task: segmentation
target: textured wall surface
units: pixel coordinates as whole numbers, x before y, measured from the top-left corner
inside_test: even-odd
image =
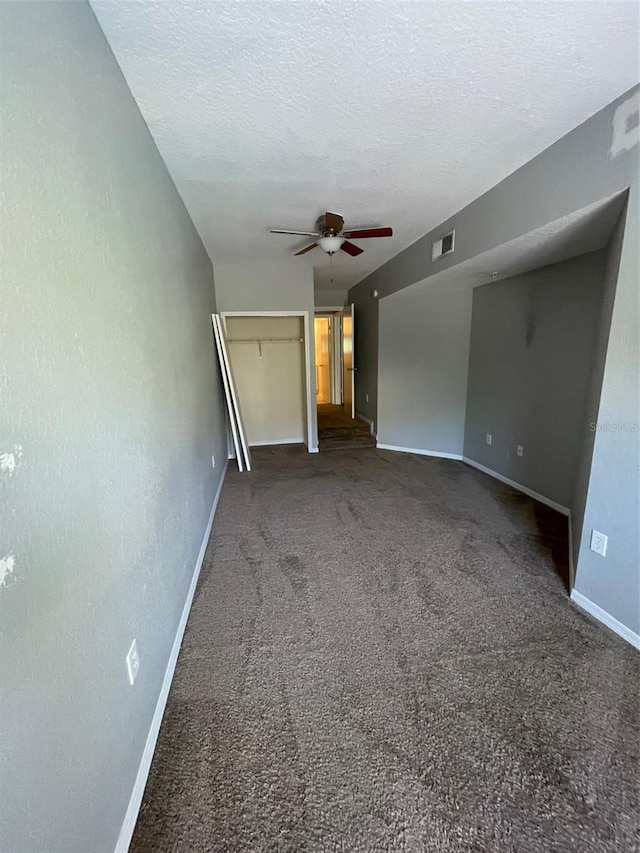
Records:
[[[2,132],[1,327],[2,345],[0,459],[0,597],[1,631],[0,748],[2,752],[0,848],[12,853],[112,851],[124,816],[226,454],[226,437],[217,382],[210,319],[214,299],[212,267],[88,4],[72,3],[0,3]],[[134,687],[129,687],[124,658],[135,636],[142,664]]]
[[[472,293],[470,288],[449,293],[423,294],[407,297],[399,294],[380,301],[380,360],[377,434],[379,443],[434,452],[461,455],[463,447],[469,359],[469,342],[471,319]]]
[[[640,604],[637,593],[640,583],[640,543],[637,535],[640,493],[640,444],[633,426],[638,424],[640,406],[638,376],[639,350],[639,213],[640,91],[637,87],[621,97],[371,275],[349,291],[349,298],[356,303],[359,373],[356,391],[358,409],[364,405],[364,375],[370,399],[368,416],[375,417],[378,360],[378,322],[366,322],[373,312],[370,290],[375,286],[383,297],[453,266],[629,188],[627,215],[619,264],[602,389],[597,416],[601,425],[630,424],[630,428],[604,428],[595,435],[592,466],[581,542],[573,548],[578,557],[576,589],[632,630],[640,631]],[[431,241],[452,228],[456,227],[456,252],[434,264],[430,259]],[[593,527],[611,536],[606,560],[590,551],[588,540]]]
[[[592,365],[592,353],[597,339],[602,301],[605,252],[600,251],[474,289],[464,455],[566,507],[571,504],[584,435],[588,430],[586,403]],[[523,445],[523,457],[516,456],[517,445]],[[486,445],[486,433],[492,434],[492,445]]]
[[[291,3],[221,0],[123,2],[119,0],[92,0],[95,11],[214,263],[277,262],[306,240],[268,235],[271,227],[309,230],[318,214],[328,209],[343,213],[349,226],[387,224],[395,228],[394,238],[361,241],[366,253],[355,259],[342,255],[334,271],[348,287],[488,189],[638,81],[637,3],[511,3],[506,14],[503,3],[406,2],[402,0],[305,3],[303,15]],[[317,269],[321,284],[329,263],[317,249],[296,260],[300,268]]]

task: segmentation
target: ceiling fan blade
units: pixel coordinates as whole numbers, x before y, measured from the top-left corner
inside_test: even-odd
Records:
[[[301,231],[284,230],[276,229],[271,229],[269,233],[278,234],[294,235],[307,236],[319,236],[319,232]]]
[[[352,243],[346,241],[341,245],[341,250],[347,253],[352,256],[356,256],[362,253],[364,250]]]
[[[381,237],[389,237],[393,235],[392,227],[379,227],[377,228],[352,229],[344,232],[344,237],[357,239]]]
[[[325,216],[324,222],[325,226],[325,230],[332,230],[337,233],[341,231],[344,225],[344,221],[343,217],[338,214],[326,211]]]
[[[294,253],[294,256],[301,255],[302,255],[316,247],[318,244],[315,242]]]

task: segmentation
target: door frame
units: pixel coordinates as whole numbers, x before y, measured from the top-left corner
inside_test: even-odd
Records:
[[[342,317],[338,311],[331,316],[331,343],[332,403],[335,405],[342,405],[343,399],[342,376],[342,361],[343,357],[342,348]]]
[[[226,329],[226,317],[302,317],[303,321],[304,353],[305,366],[304,370],[305,382],[307,434],[306,446],[309,453],[318,453],[318,448],[313,443],[313,428],[315,405],[315,382],[312,383],[311,370],[312,359],[310,330],[309,311],[223,311],[219,313]]]
[[[341,318],[341,353],[342,375],[342,404],[344,409],[345,403],[345,390],[346,380],[345,373],[350,372],[349,383],[351,394],[351,418],[356,420],[356,375],[357,367],[355,364],[355,307],[354,303],[348,303],[340,314]],[[344,361],[344,318],[350,319],[351,323],[351,368],[345,368]]]

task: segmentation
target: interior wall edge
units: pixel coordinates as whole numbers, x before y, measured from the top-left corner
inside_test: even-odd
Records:
[[[611,330],[611,326],[627,219],[629,190],[627,189],[623,206],[615,225],[609,242],[605,248],[606,258],[603,280],[603,302],[599,324],[598,336],[592,357],[589,386],[585,395],[585,423],[597,423],[603,387],[606,358]],[[595,432],[586,431],[583,441],[572,492],[572,539],[576,545],[574,570],[577,577],[583,543],[582,539],[591,471],[595,446]]]

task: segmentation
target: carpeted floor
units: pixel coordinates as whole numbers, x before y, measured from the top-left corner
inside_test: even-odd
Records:
[[[637,850],[640,839],[638,776],[640,655],[567,600],[561,577],[566,569],[565,520],[524,496],[461,463],[374,450],[308,455],[298,448],[255,449],[253,474],[228,473],[187,629],[132,847],[133,851],[352,853],[445,851],[453,853],[604,853]]]
[[[317,406],[319,449],[322,452],[329,450],[342,450],[376,446],[376,441],[371,432],[370,425],[357,418],[351,418],[350,413],[346,413],[343,406],[325,404]]]

